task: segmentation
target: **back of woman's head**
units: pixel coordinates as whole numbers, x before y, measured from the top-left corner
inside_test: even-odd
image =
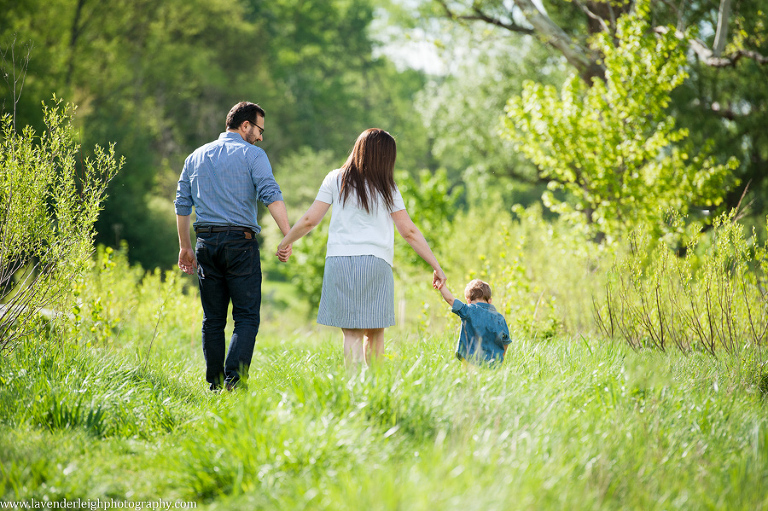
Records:
[[[353,193],[359,204],[368,213],[377,205],[379,195],[388,209],[393,206],[395,185],[394,176],[394,168],[396,157],[396,143],[393,137],[387,132],[380,129],[373,128],[364,131],[357,139],[352,151],[342,169],[341,198],[343,204]]]

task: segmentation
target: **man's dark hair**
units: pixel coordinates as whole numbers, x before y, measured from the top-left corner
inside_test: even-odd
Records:
[[[243,122],[248,121],[253,124],[256,124],[257,118],[258,116],[265,117],[265,111],[257,104],[250,102],[242,101],[233,106],[229,112],[226,119],[226,125],[228,129],[237,130]]]

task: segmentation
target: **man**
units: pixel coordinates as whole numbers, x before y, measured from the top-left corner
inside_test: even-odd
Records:
[[[262,278],[258,243],[255,236],[262,230],[257,221],[257,201],[263,202],[284,235],[290,230],[285,204],[265,152],[253,143],[263,140],[265,112],[258,104],[241,102],[231,108],[226,120],[226,130],[218,139],[195,150],[186,160],[178,182],[175,207],[180,248],[178,263],[182,270],[190,275],[196,268],[203,311],[202,342],[206,365],[206,378],[211,390],[232,389],[247,375],[259,326]],[[224,332],[231,300],[234,329],[226,359]],[[190,236],[190,216],[194,206],[196,216],[194,226],[197,237],[194,253]],[[277,255],[284,263],[291,254],[291,250],[283,250]]]

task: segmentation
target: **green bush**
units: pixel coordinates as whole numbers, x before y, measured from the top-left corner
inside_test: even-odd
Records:
[[[599,293],[603,285],[603,267],[611,252],[609,247],[590,242],[563,221],[548,222],[543,219],[541,206],[533,206],[527,209],[517,206],[510,211],[504,208],[499,201],[487,200],[482,207],[472,207],[466,212],[459,213],[450,225],[446,236],[450,250],[437,254],[449,278],[449,287],[455,296],[463,300],[463,291],[467,282],[475,277],[486,280],[493,288],[493,303],[506,318],[514,337],[529,339],[548,339],[558,335],[575,335],[595,331],[591,303],[593,294]],[[427,303],[441,307],[447,317],[452,316],[436,292],[431,292],[429,297],[422,295]],[[431,306],[424,309],[434,322]]]
[[[683,257],[676,257],[664,239],[656,239],[643,230],[634,231],[629,237],[630,251],[614,265],[602,304],[595,304],[595,314],[601,330],[609,337],[623,339],[633,348],[652,347],[662,351],[674,346],[683,351],[702,350],[714,355],[721,351],[738,352],[749,346],[760,348],[765,345],[768,328],[768,272],[768,244],[760,245],[755,232],[747,239],[743,227],[734,219],[735,211],[715,218],[713,229],[700,244],[694,236]]]
[[[87,266],[87,270],[72,284],[75,300],[72,310],[73,319],[69,333],[70,337],[81,345],[112,349],[130,347],[142,361],[152,356],[153,341],[155,350],[169,341],[172,349],[179,338],[198,340],[201,321],[201,310],[197,296],[196,277],[188,277],[177,270],[145,272],[140,266],[130,264],[126,247],[124,243],[118,251],[108,247],[99,246],[94,257]]]
[[[586,84],[574,71],[559,90],[529,81],[525,81],[522,94],[509,100],[503,134],[514,142],[517,149],[538,167],[540,177],[548,182],[548,189],[541,198],[548,207],[591,235],[617,241],[644,222],[649,223],[659,232],[665,230],[664,211],[672,209],[686,213],[692,204],[715,207],[722,203],[726,191],[737,184],[732,173],[739,165],[735,157],[718,163],[711,140],[696,145],[686,129],[677,127],[676,119],[668,110],[672,92],[686,79],[687,49],[675,34],[674,26],[651,37],[650,2],[643,0],[616,21],[616,30],[596,33],[591,42],[605,68],[605,79]]]
[[[0,121],[2,136],[0,151],[0,299],[4,306],[0,311],[0,351],[12,348],[15,342],[29,330],[34,317],[47,306],[60,313],[68,309],[72,281],[81,273],[91,253],[94,234],[93,225],[97,218],[108,182],[118,171],[123,162],[116,159],[113,146],[106,150],[95,147],[95,159],[79,160],[79,148],[72,122],[75,108],[71,105],[64,105],[54,96],[53,106],[43,106],[46,130],[38,137],[29,126],[18,133],[14,130],[12,116],[6,115]]]

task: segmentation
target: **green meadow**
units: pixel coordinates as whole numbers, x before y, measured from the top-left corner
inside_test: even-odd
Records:
[[[638,348],[592,331],[576,332],[576,320],[553,324],[552,317],[577,316],[578,301],[552,295],[565,270],[595,272],[594,266],[577,264],[578,251],[572,251],[566,264],[541,256],[542,239],[534,238],[531,219],[508,224],[516,247],[512,266],[487,266],[487,259],[502,260],[501,255],[477,257],[475,273],[498,282],[500,273],[538,275],[535,285],[517,276],[496,287],[495,299],[507,316],[515,340],[501,369],[465,368],[452,354],[458,323],[428,284],[428,271],[401,265],[397,285],[408,319],[386,331],[386,356],[371,369],[345,369],[339,332],[314,325],[311,309],[291,282],[267,282],[262,323],[247,388],[219,394],[209,392],[204,383],[200,335],[200,308],[193,281],[174,272],[145,274],[128,263],[124,252],[100,249],[89,272],[74,285],[78,306],[65,324],[40,322],[34,332],[3,357],[0,367],[0,495],[5,502],[113,499],[117,502],[176,501],[202,509],[434,510],[579,509],[768,509],[768,422],[764,354],[759,344],[726,351]],[[568,241],[556,232],[542,232],[549,254]],[[510,241],[498,238],[499,250]]]
[[[765,0],[671,2],[667,0],[495,0],[164,0],[160,1],[0,0],[0,509],[153,509],[386,511],[593,510],[768,510],[768,13]],[[464,367],[453,354],[460,321],[431,286],[431,269],[396,234],[394,265],[396,325],[385,331],[385,354],[370,367],[345,367],[340,331],[315,325],[325,262],[328,219],[296,244],[287,265],[273,257],[281,236],[265,207],[257,215],[264,282],[260,329],[246,385],[232,392],[212,393],[205,382],[197,280],[179,271],[174,196],[188,154],[217,137],[234,102],[256,101],[267,111],[259,145],[267,154],[293,224],[310,207],[327,172],[341,167],[362,129],[385,128],[397,141],[396,182],[407,210],[446,272],[451,292],[461,299],[466,282],[478,277],[492,285],[494,306],[507,320],[513,341],[501,368]]]

